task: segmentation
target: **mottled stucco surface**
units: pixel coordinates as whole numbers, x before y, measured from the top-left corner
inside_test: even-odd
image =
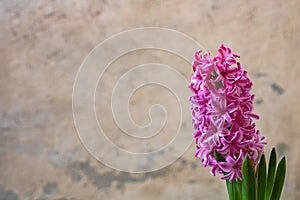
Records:
[[[152,1],[55,1],[2,0],[0,4],[0,59],[1,63],[0,88],[0,199],[6,200],[27,199],[158,199],[226,199],[225,184],[216,177],[211,176],[208,169],[204,168],[193,156],[194,148],[193,144],[183,156],[171,165],[158,171],[142,174],[130,174],[108,168],[93,158],[82,145],[77,135],[72,116],[72,89],[76,74],[83,60],[95,46],[112,35],[132,28],[153,26],[174,29],[189,35],[209,51],[214,53],[221,42],[228,45],[241,55],[241,61],[254,82],[255,104],[255,112],[262,117],[256,124],[268,141],[266,151],[267,155],[273,146],[277,147],[279,156],[287,155],[288,167],[283,199],[292,200],[300,199],[300,134],[299,77],[300,71],[299,60],[300,4],[299,0],[275,1],[271,0],[263,1]],[[131,66],[147,62],[158,61],[172,65],[188,78],[192,72],[189,64],[174,56],[148,50],[143,50],[129,55],[114,64],[117,68],[108,72],[106,84],[112,84]],[[178,107],[171,94],[156,86],[150,86],[132,96],[131,105],[134,110],[132,116],[136,123],[148,123],[148,117],[144,105],[152,104],[157,97],[162,97],[168,109],[172,110]],[[105,120],[105,129],[110,133],[123,134],[109,116],[109,109],[102,108],[96,112]],[[172,127],[178,124],[178,118],[172,114],[167,117],[169,124],[165,142],[172,137]],[[123,146],[132,143],[124,141]],[[188,137],[192,137],[192,133],[186,133]],[[101,93],[96,97],[101,99]]]

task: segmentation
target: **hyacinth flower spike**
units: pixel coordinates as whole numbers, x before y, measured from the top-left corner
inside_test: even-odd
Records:
[[[232,52],[232,50],[224,45],[220,45],[217,56],[211,57],[211,53],[204,53],[200,50],[195,53],[195,57],[192,67],[194,74],[192,75],[189,87],[192,92],[190,99],[192,106],[192,123],[195,130],[194,137],[196,144],[196,151],[195,155],[202,162],[205,167],[211,167],[211,175],[221,174],[221,179],[226,180],[229,197],[229,199],[239,200],[240,199],[258,200],[280,199],[285,177],[286,169],[286,162],[284,157],[276,166],[276,152],[274,148],[272,151],[267,173],[264,153],[265,139],[256,128],[254,120],[260,117],[253,112],[254,107],[253,104],[254,96],[251,92],[253,84],[239,61],[237,60],[240,56]]]

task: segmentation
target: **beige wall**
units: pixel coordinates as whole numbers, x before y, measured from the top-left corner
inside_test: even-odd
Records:
[[[262,1],[128,1],[55,1],[0,1],[0,93],[0,199],[171,199],[226,199],[225,184],[217,177],[210,176],[208,169],[201,166],[200,162],[194,158],[194,144],[189,148],[181,158],[167,168],[147,174],[136,174],[122,173],[104,166],[93,158],[85,149],[77,136],[72,117],[72,89],[76,74],[82,61],[95,46],[112,35],[132,28],[152,26],[174,29],[187,34],[214,54],[220,42],[230,46],[241,55],[241,61],[255,84],[253,91],[256,95],[255,111],[262,117],[256,124],[268,141],[266,149],[267,155],[273,146],[277,147],[280,156],[287,155],[288,172],[282,199],[300,199],[300,173],[298,169],[300,165],[300,106],[299,101],[300,71],[299,60],[300,4],[299,0],[276,1],[272,0]],[[163,63],[173,64],[187,79],[192,72],[189,64],[169,54],[147,50],[134,52],[113,64],[116,66],[109,71],[104,84],[113,84],[130,66],[158,60]],[[150,87],[133,96],[132,115],[136,122],[144,124],[148,122],[147,111],[143,105],[151,105],[158,96],[168,101],[167,107],[171,110],[178,107],[171,94],[160,88]],[[104,121],[105,127],[108,133],[121,133],[110,117],[109,108],[97,111]],[[166,137],[161,140],[162,145],[172,138],[172,126],[178,123],[176,115],[168,115],[169,130],[165,130]],[[115,140],[122,145],[130,147],[131,143],[124,142]],[[192,137],[192,132],[187,132],[187,137]]]

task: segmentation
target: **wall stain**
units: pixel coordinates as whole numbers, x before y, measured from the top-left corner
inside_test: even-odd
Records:
[[[117,184],[117,188],[119,189],[124,188],[125,184],[129,182],[132,183],[136,183],[143,182],[147,179],[151,178],[154,179],[159,177],[163,177],[166,173],[167,171],[168,170],[164,169],[158,171],[141,174],[133,174],[125,172],[112,171],[101,173],[97,172],[95,168],[92,167],[88,161],[84,162],[76,162],[71,164],[68,168],[71,170],[79,170],[91,181],[94,186],[95,187],[99,189],[103,189],[112,187],[112,185],[115,181]]]
[[[259,105],[263,104],[263,99],[261,98],[256,99],[254,101],[255,105]]]
[[[256,78],[264,78],[268,76],[268,74],[263,72],[257,72],[259,73],[255,73],[254,76]]]
[[[43,193],[47,195],[52,195],[56,193],[57,191],[57,184],[52,182],[48,182],[43,188]]]
[[[0,186],[0,199],[3,200],[1,199],[6,200],[19,200],[19,198],[17,194],[13,191],[9,190],[5,190],[1,184]]]
[[[279,143],[276,145],[276,147],[278,154],[279,157],[286,155],[289,149],[288,145],[283,142]]]
[[[192,169],[196,169],[197,168],[197,164],[195,162],[191,162],[190,165]]]
[[[272,90],[278,94],[278,95],[282,95],[285,91],[282,87],[275,83],[274,82],[271,86]]]
[[[169,166],[163,169],[156,171],[147,173],[139,174],[135,174],[124,172],[115,171],[115,170],[110,171],[101,173],[91,166],[89,161],[84,162],[74,162],[69,165],[68,168],[72,176],[72,172],[77,171],[77,170],[83,173],[93,185],[95,187],[99,189],[103,189],[112,187],[115,182],[116,184],[116,189],[123,189],[126,183],[140,183],[144,182],[149,179],[156,179],[165,176],[173,171],[172,166]],[[193,169],[195,169],[197,165],[193,162],[190,162],[184,159],[179,159],[180,167],[176,168],[176,172],[180,172],[186,169],[186,165]]]

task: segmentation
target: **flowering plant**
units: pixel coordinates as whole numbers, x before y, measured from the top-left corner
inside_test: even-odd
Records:
[[[190,87],[193,94],[190,98],[192,105],[192,123],[195,130],[194,136],[196,144],[196,152],[195,156],[200,159],[204,166],[211,167],[211,175],[221,174],[221,179],[226,180],[230,200],[231,199],[278,199],[280,198],[285,176],[285,157],[281,160],[276,171],[276,152],[274,148],[272,152],[267,176],[266,167],[265,156],[263,155],[265,142],[264,138],[256,128],[253,119],[259,119],[259,116],[253,113],[253,103],[254,95],[250,93],[253,85],[250,79],[247,75],[247,71],[243,69],[241,63],[237,60],[240,56],[232,52],[230,48],[223,45],[218,48],[218,55],[212,58],[210,53],[203,54],[201,50],[195,52],[195,59],[192,66],[194,73],[191,78]]]

